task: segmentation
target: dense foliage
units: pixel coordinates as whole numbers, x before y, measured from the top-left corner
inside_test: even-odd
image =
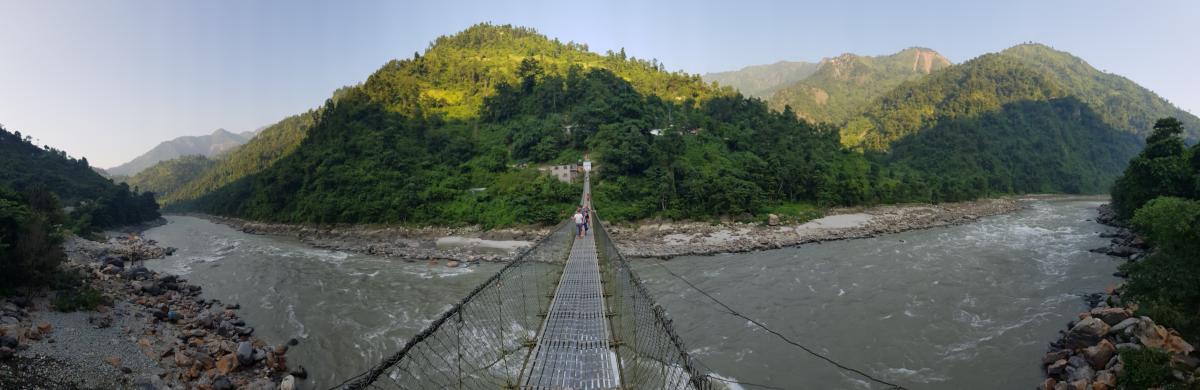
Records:
[[[1175,328],[1194,341],[1200,334],[1200,277],[1200,156],[1200,146],[1185,147],[1181,135],[1184,131],[1182,123],[1171,117],[1157,121],[1144,149],[1130,164],[1113,188],[1113,202],[1119,218],[1128,219],[1139,233],[1145,236],[1155,250],[1142,260],[1125,264],[1121,269],[1130,276],[1123,297],[1137,304],[1140,312],[1152,316],[1156,321]]]
[[[999,53],[987,54],[961,64],[949,67],[923,78],[903,83],[867,105],[860,115],[848,119],[841,129],[845,145],[871,150],[887,150],[896,140],[935,126],[941,119],[969,117],[985,112],[997,111],[1005,104],[1023,101],[1039,101],[1071,96],[1083,101],[1111,127],[1144,137],[1150,133],[1153,118],[1171,115],[1180,118],[1187,126],[1200,125],[1200,119],[1173,106],[1153,93],[1122,77],[1105,73],[1093,68],[1078,58],[1042,45],[1028,44],[1014,47]],[[1192,129],[1184,137],[1194,141],[1199,133]]]
[[[158,192],[158,197],[161,202],[167,205],[193,200],[249,175],[257,173],[267,168],[283,157],[291,153],[306,136],[316,119],[314,110],[289,117],[264,129],[247,143],[214,160],[211,167],[205,170],[198,176],[173,190]],[[174,177],[193,176],[187,172],[165,172],[155,176]],[[179,163],[162,167],[167,169],[178,168],[190,169],[195,164]],[[334,100],[339,95],[335,93]]]
[[[1107,190],[1131,157],[1136,154],[1141,143],[1136,136],[1112,128],[1085,104],[1073,97],[1043,101],[1024,101],[1003,105],[1000,110],[987,112],[975,116],[943,120],[936,125],[895,142],[890,153],[880,155],[885,165],[893,168],[885,182],[892,182],[897,173],[906,172],[909,178],[894,182],[902,188],[922,193],[884,194],[881,199],[905,198],[926,201],[957,201],[997,194],[1028,193],[1101,193]]]
[[[64,257],[61,245],[63,239],[61,226],[65,219],[57,199],[44,185],[34,185],[25,190],[22,195],[0,188],[0,296],[18,286],[45,283],[55,271]]]
[[[882,96],[861,115],[849,120],[842,130],[843,140],[846,145],[872,150],[887,150],[892,142],[936,125],[939,120],[969,117],[986,112],[999,111],[1005,104],[1023,101],[1036,101],[1065,96],[1062,89],[1051,79],[1011,58],[997,54],[988,54],[959,65],[947,68],[919,80],[904,83]]]
[[[123,183],[117,184],[95,172],[88,164],[87,159],[73,159],[64,152],[50,147],[38,147],[18,132],[13,134],[0,127],[0,168],[0,187],[22,192],[35,187],[43,186],[58,197],[70,211],[68,224],[77,231],[91,231],[103,228],[131,224],[158,218],[158,207],[151,193],[139,193]]]
[[[950,66],[950,62],[939,54],[929,49],[921,48],[909,48],[898,53],[885,56],[862,56],[847,54],[824,60],[820,64],[820,68],[812,75],[799,81],[784,86],[769,97],[769,107],[779,111],[789,106],[800,117],[813,121],[839,124],[864,111],[872,101],[906,81],[917,80],[934,71]]]
[[[125,183],[142,191],[148,191],[157,194],[170,194],[174,193],[187,184],[195,180],[215,165],[215,161],[201,155],[189,155],[159,162],[143,170],[137,174],[125,180]]]
[[[999,54],[1015,59],[1024,65],[1047,75],[1052,79],[1068,94],[1085,102],[1112,126],[1118,129],[1134,133],[1144,138],[1150,135],[1157,118],[1176,117],[1185,127],[1184,139],[1191,143],[1200,140],[1200,118],[1173,105],[1153,92],[1124,77],[1095,69],[1082,59],[1065,52],[1040,44],[1021,44],[1005,50]]]

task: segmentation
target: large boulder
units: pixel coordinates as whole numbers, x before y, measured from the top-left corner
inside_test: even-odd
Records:
[[[1088,347],[1099,343],[1108,332],[1109,326],[1101,320],[1094,317],[1087,317],[1076,323],[1070,330],[1065,339],[1065,343],[1066,347],[1074,350]]]
[[[1123,308],[1111,308],[1097,308],[1090,311],[1091,316],[1098,318],[1106,324],[1110,326],[1114,326],[1131,317],[1132,315],[1130,310]]]
[[[1106,339],[1095,345],[1084,349],[1083,354],[1084,357],[1093,369],[1098,370],[1103,370],[1109,361],[1117,352],[1115,346],[1109,341]]]

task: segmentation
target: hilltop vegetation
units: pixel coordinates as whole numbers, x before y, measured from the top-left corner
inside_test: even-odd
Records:
[[[906,81],[919,79],[933,72],[952,65],[948,60],[933,50],[922,48],[909,48],[898,53],[885,56],[862,56],[847,54],[823,60],[815,73],[808,77],[780,88],[769,99],[769,107],[781,111],[788,106],[799,116],[813,122],[843,123],[849,118],[863,111],[873,100]]]
[[[1151,91],[1124,77],[1095,69],[1083,60],[1066,52],[1055,50],[1042,44],[1021,44],[1005,50],[999,54],[1013,58],[1025,65],[1049,76],[1070,96],[1074,96],[1091,106],[1110,125],[1119,129],[1137,134],[1143,139],[1152,134],[1155,123],[1159,118],[1172,117],[1180,121],[1184,129],[1181,135],[1189,144],[1200,140],[1200,118],[1180,109]]]
[[[1022,101],[1042,101],[1070,96],[1084,102],[1111,127],[1144,137],[1150,133],[1154,118],[1169,115],[1179,116],[1186,123],[1200,124],[1200,119],[1174,107],[1151,92],[1122,77],[1098,71],[1078,58],[1042,45],[1025,44],[997,53],[984,55],[959,65],[952,66],[923,78],[904,83],[880,97],[859,115],[849,119],[842,128],[843,142],[849,146],[871,150],[887,150],[894,141],[935,126],[942,119],[968,117],[997,110],[1006,104]],[[1198,133],[1191,129],[1185,137],[1194,141]]]
[[[872,150],[887,150],[892,142],[935,126],[939,120],[962,118],[999,110],[1003,105],[1023,101],[1041,101],[1066,96],[1065,91],[1055,81],[1009,57],[997,54],[987,54],[957,66],[951,67],[918,80],[906,82],[882,96],[861,115],[850,120],[842,129],[843,142],[848,146]]]
[[[88,232],[103,228],[131,224],[158,218],[158,207],[151,193],[141,193],[125,184],[116,184],[94,171],[85,159],[75,159],[68,156],[63,151],[48,147],[38,147],[19,133],[11,133],[0,126],[0,184],[0,188],[21,193],[32,191],[53,194],[53,203],[70,207],[69,219],[63,222],[78,232]]]

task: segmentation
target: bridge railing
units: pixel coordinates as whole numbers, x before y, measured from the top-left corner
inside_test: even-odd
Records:
[[[475,288],[459,302],[406,342],[402,349],[362,374],[352,378],[339,388],[346,389],[493,389],[518,387],[523,366],[532,347],[574,239],[574,225],[563,221],[548,234],[495,274]]]
[[[606,303],[609,309],[610,326],[621,372],[623,388],[636,389],[724,389],[723,383],[712,383],[707,374],[697,369],[683,342],[675,332],[671,321],[662,307],[658,305],[614,243],[603,224],[596,217],[594,225],[594,232],[606,293]]]

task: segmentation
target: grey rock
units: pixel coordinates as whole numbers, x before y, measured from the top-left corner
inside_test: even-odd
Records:
[[[246,341],[238,343],[237,352],[237,357],[240,364],[244,367],[248,367],[253,366],[256,361],[254,358],[254,349],[251,343]]]
[[[1095,375],[1095,371],[1090,367],[1085,365],[1085,366],[1076,368],[1074,367],[1070,367],[1067,369],[1068,375],[1068,381],[1073,382],[1081,380],[1086,381],[1090,381]]]
[[[17,348],[18,344],[18,340],[15,338],[7,336],[0,336],[0,347]]]
[[[234,386],[227,377],[221,377],[214,380],[212,386],[213,390],[233,390]]]
[[[1139,319],[1135,318],[1127,318],[1112,326],[1109,330],[1109,332],[1119,332],[1139,322]]]

